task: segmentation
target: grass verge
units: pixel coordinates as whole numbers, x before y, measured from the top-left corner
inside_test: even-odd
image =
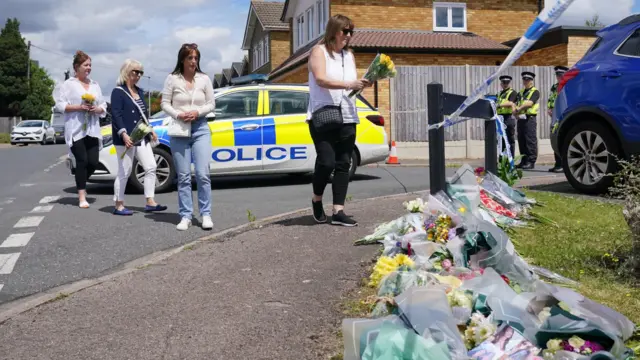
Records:
[[[10,143],[10,134],[8,133],[0,133],[0,144],[5,144]]]
[[[623,255],[631,249],[630,231],[622,215],[622,205],[596,200],[590,200],[547,192],[527,191],[527,195],[543,203],[545,207],[536,207],[537,212],[557,222],[560,228],[543,224],[535,224],[534,229],[516,229],[511,238],[520,254],[529,263],[544,267],[580,282],[577,291],[589,298],[610,307],[626,316],[636,324],[640,324],[640,288],[638,282],[620,271]],[[366,285],[365,278],[360,288],[348,295],[342,305],[345,317],[368,317],[368,311],[371,307],[367,300],[376,291]],[[634,348],[640,345],[640,336],[634,336],[627,345]],[[330,358],[334,360],[343,359],[341,355]]]

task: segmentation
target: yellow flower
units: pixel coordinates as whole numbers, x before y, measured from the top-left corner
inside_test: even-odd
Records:
[[[93,103],[95,101],[95,97],[91,94],[90,93],[86,93],[81,96],[82,100],[89,103]]]
[[[562,350],[561,343],[562,341],[558,339],[552,339],[548,341],[546,345],[548,350],[553,351],[553,352]]]
[[[398,266],[395,260],[387,256],[381,256],[376,263],[372,273],[370,276],[370,280],[369,285],[372,286],[377,287],[381,280],[387,275],[396,270]]]
[[[380,63],[386,66],[390,63],[391,60],[390,57],[384,54],[381,54],[380,57]]]
[[[584,340],[577,336],[572,336],[568,341],[569,345],[570,345],[575,349],[579,349],[585,344],[585,340]]]
[[[414,261],[408,256],[404,254],[397,254],[394,258],[398,268],[399,267],[404,265],[406,266],[413,267],[414,265]]]

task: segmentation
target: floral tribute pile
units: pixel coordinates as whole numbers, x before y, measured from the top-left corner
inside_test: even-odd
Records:
[[[384,247],[369,279],[369,285],[378,289],[369,319],[343,319],[344,360],[379,360],[538,359],[632,359],[634,352],[623,344],[633,335],[636,326],[623,315],[572,290],[576,282],[545,269],[529,265],[517,252],[507,233],[513,226],[529,226],[533,220],[555,225],[552,220],[538,216],[533,208],[540,204],[511,187],[494,175],[465,165],[448,181],[446,191],[430,196],[425,203],[421,198],[403,204],[409,212],[400,218],[377,227],[374,233],[356,241],[356,245],[381,243]]]

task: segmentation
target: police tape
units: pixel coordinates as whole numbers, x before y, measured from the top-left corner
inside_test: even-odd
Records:
[[[469,119],[459,119],[460,115],[471,105],[483,96],[483,94],[497,77],[503,71],[521,57],[548,29],[565,11],[575,0],[558,0],[555,4],[545,7],[518,42],[498,69],[481,83],[475,89],[459,107],[456,111],[439,123],[428,126],[428,131],[442,127],[448,127],[460,122],[466,121]]]

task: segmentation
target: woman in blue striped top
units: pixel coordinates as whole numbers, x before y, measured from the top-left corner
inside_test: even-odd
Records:
[[[157,204],[154,199],[156,176],[156,163],[151,144],[158,141],[157,136],[154,131],[138,144],[134,144],[129,137],[139,120],[148,121],[146,115],[148,106],[144,99],[144,91],[136,85],[144,72],[141,62],[127,59],[121,68],[120,75],[117,82],[117,87],[113,89],[111,96],[113,141],[115,146],[119,164],[118,169],[118,175],[114,183],[115,215],[132,215],[134,212],[124,207],[124,195],[127,182],[132,170],[134,155],[145,171],[143,180],[144,192],[147,202],[145,208],[146,212],[164,211],[168,207]]]

